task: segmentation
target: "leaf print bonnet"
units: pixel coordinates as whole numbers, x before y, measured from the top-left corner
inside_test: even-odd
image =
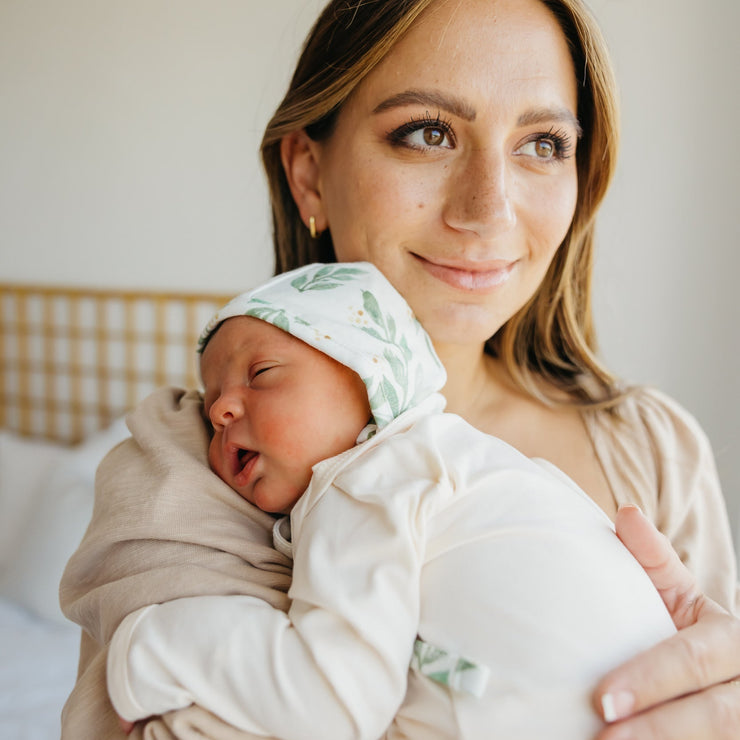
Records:
[[[229,317],[247,315],[266,321],[296,337],[355,371],[366,385],[374,422],[380,429],[401,414],[441,389],[446,380],[446,373],[435,353],[428,336],[414,316],[409,306],[377,268],[368,263],[339,263],[335,264],[312,264],[280,275],[253,290],[235,297],[210,320],[199,339],[198,352],[202,351],[221,323]]]

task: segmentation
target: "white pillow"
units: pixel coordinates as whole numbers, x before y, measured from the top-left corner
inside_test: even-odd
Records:
[[[51,477],[51,473],[67,460],[71,453],[71,449],[53,443],[17,436],[4,430],[0,430],[0,573],[13,557],[22,538],[22,528],[29,516],[36,510],[38,494]]]
[[[33,503],[19,529],[12,555],[0,577],[0,594],[42,617],[58,621],[66,621],[61,612],[58,601],[58,586],[66,563],[78,546],[91,517],[94,497],[94,476],[99,463],[108,451],[129,435],[123,420],[119,420],[106,430],[96,434],[76,448],[62,448],[62,453],[57,455],[58,450],[47,451],[45,443],[38,448],[42,454],[50,453],[51,465],[44,460],[37,490],[30,492]]]

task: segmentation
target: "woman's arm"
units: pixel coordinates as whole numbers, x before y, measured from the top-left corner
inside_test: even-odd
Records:
[[[680,632],[613,671],[601,681],[594,694],[595,705],[605,718],[613,723],[598,736],[598,740],[664,740],[722,740],[740,737],[740,683],[736,680],[740,675],[740,621],[701,593],[694,578],[680,560],[667,539],[634,507],[623,507],[617,516],[617,533],[645,569],[663,598]]]

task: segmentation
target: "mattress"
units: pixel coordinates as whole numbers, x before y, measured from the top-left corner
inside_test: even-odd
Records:
[[[57,740],[60,736],[60,714],[64,703],[74,684],[78,657],[80,629],[72,624],[67,625],[35,616],[13,602],[0,597],[0,737],[4,740]]]

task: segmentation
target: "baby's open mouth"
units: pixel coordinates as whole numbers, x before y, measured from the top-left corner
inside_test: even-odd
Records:
[[[232,478],[232,482],[237,485],[246,485],[249,481],[253,471],[256,462],[260,455],[258,451],[243,447],[233,441],[226,442],[223,451],[224,459],[224,463]]]
[[[237,474],[243,472],[244,469],[249,463],[258,453],[254,451],[246,449],[238,449],[237,454],[236,462],[237,460],[236,471]]]

